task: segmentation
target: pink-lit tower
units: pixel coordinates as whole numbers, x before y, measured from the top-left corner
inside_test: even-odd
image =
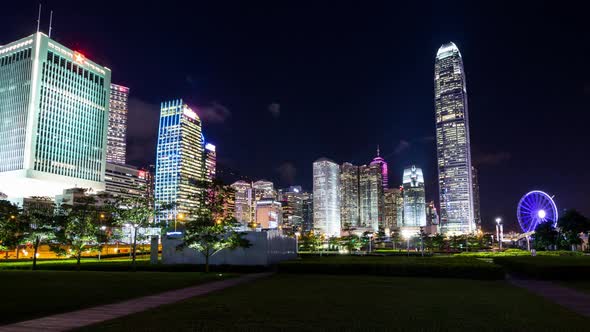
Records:
[[[380,155],[380,150],[378,145],[377,147],[377,155],[372,161],[369,165],[378,165],[381,167],[382,175],[382,181],[383,189],[387,189],[388,187],[388,167],[387,163]]]

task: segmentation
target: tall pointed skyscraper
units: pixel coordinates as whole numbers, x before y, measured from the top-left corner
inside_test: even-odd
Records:
[[[455,44],[451,42],[441,46],[438,50],[435,62],[435,73],[434,78],[435,96],[436,138],[438,163],[441,231],[446,234],[460,234],[471,233],[475,231],[472,176],[467,98],[465,74],[461,54]]]
[[[383,189],[387,189],[388,187],[388,165],[386,161],[380,156],[380,149],[378,145],[377,147],[377,156],[371,161],[370,165],[378,165],[381,167],[382,179],[382,185]]]

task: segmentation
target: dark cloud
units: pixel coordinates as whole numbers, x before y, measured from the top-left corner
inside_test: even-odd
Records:
[[[293,163],[289,162],[284,162],[278,167],[276,169],[280,176],[282,181],[290,185],[294,184],[297,171],[297,170]]]
[[[132,97],[129,100],[129,106],[127,126],[127,163],[137,166],[148,166],[146,165],[137,165],[137,163],[142,163],[146,160],[154,160],[157,139],[159,115],[160,108],[159,104],[154,104]]]
[[[472,159],[472,163],[477,166],[484,165],[497,165],[505,162],[512,158],[510,152],[496,152],[494,153],[475,153]]]
[[[268,109],[271,114],[274,118],[278,118],[280,115],[280,104],[278,103],[271,103],[268,107]]]
[[[411,146],[410,142],[407,141],[402,139],[403,140],[400,140],[394,150],[395,155],[396,154],[399,154],[406,150]]]
[[[231,117],[231,113],[229,109],[223,105],[217,102],[213,102],[206,106],[199,108],[198,114],[201,119],[204,123],[223,123],[227,121]]]

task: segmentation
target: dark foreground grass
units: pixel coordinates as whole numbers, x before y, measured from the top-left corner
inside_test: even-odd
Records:
[[[585,280],[563,280],[559,282],[562,285],[566,287],[570,288],[586,293],[590,295],[590,279],[589,281],[590,277],[589,275]]]
[[[512,287],[504,281],[481,281],[475,280],[357,276],[302,275],[278,274],[272,277],[189,300],[85,328],[85,331],[228,331],[236,330],[259,331],[344,331],[348,330],[391,331],[577,331],[587,330],[590,320],[569,311],[518,288]]]
[[[379,256],[332,256],[328,257],[311,257],[279,263],[278,271],[284,273],[312,274],[365,275],[429,277],[452,278],[462,278],[491,280],[504,279],[504,272],[500,266],[479,259],[468,257],[401,257]]]
[[[584,256],[558,257],[545,256],[529,257],[500,257],[494,258],[494,262],[502,266],[508,273],[538,279],[561,280],[588,280],[590,275],[590,256]]]
[[[66,312],[97,305],[117,302],[123,300],[157,293],[169,290],[192,286],[201,283],[217,280],[232,276],[227,274],[222,276],[215,274],[191,273],[115,272],[92,272],[82,271],[78,272],[52,271],[0,271],[0,284],[2,288],[0,307],[0,324],[20,321],[52,314]]]

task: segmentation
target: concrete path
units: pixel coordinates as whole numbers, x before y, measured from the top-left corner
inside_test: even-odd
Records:
[[[191,287],[166,292],[154,295],[137,298],[118,303],[106,305],[60,314],[35,319],[16,323],[10,325],[0,326],[0,331],[37,331],[41,330],[46,331],[66,331],[140,312],[163,305],[178,302],[193,297],[204,295],[219,290],[264,277],[268,276],[272,273],[260,273],[256,274],[249,274],[244,276],[215,282],[207,283]]]
[[[520,279],[509,276],[507,276],[507,281],[516,286],[526,289],[535,294],[543,297],[583,316],[590,317],[590,295],[583,292],[568,288],[560,285],[553,282],[537,280]]]

